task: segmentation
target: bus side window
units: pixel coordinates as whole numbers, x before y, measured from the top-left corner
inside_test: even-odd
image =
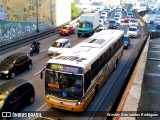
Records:
[[[86,92],[91,83],[91,71],[89,70],[85,73],[84,78],[84,92]]]

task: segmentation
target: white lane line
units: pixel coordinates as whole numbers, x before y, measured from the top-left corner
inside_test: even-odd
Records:
[[[46,104],[45,102],[41,107],[36,110],[36,111],[40,111]]]
[[[160,59],[158,58],[148,58],[148,60],[151,60],[160,61]]]
[[[148,51],[151,52],[158,52],[159,54],[160,51]]]
[[[32,76],[34,76],[40,73],[42,70],[39,71]]]
[[[160,77],[160,74],[154,73],[148,73],[144,75],[146,75],[156,77]]]
[[[45,49],[40,52],[41,53],[45,51],[47,51],[47,49]]]

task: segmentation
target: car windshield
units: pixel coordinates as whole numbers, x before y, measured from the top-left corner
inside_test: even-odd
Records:
[[[61,29],[67,29],[69,28],[65,26]]]
[[[131,18],[131,16],[126,16],[126,18]]]
[[[114,20],[118,21],[120,19],[118,18],[114,18]]]
[[[128,13],[128,15],[132,15],[132,13]]]
[[[13,65],[11,64],[15,63],[16,60],[10,57],[8,57],[4,59],[1,63],[1,64],[6,65]]]
[[[124,36],[124,41],[126,41],[127,42],[129,38],[130,37]]]
[[[115,17],[121,17],[119,15],[115,15]]]
[[[99,32],[103,30],[104,29],[100,28],[95,31],[98,32]]]
[[[103,16],[101,16],[100,19],[105,19],[105,17]]]
[[[137,23],[137,20],[133,19],[129,22]]]
[[[55,42],[50,46],[55,47],[62,47],[62,43],[58,42]]]
[[[108,23],[116,23],[116,21],[111,21]]]
[[[46,91],[48,91],[48,93],[53,93],[51,94],[61,98],[70,99],[78,99],[82,97],[83,93],[83,88],[82,84],[83,78],[82,80],[83,76],[81,75],[69,74],[65,73],[61,73],[47,70],[46,73],[46,82],[45,87],[46,85]]]
[[[129,31],[137,31],[137,28],[129,28]]]
[[[106,13],[101,13],[102,15],[106,15]]]

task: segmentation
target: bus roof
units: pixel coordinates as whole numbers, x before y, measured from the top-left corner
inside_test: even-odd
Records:
[[[66,50],[62,52],[62,54],[58,56],[54,59],[50,59],[47,63],[54,63],[66,65],[70,65],[84,68],[84,69],[92,64],[96,59],[100,57],[103,52],[107,50],[106,49],[118,39],[122,36],[124,35],[124,31],[120,30],[104,30],[88,38],[82,42],[78,44],[72,48]]]

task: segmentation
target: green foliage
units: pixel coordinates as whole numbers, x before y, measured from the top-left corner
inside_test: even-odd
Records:
[[[75,3],[71,3],[71,19],[73,20],[77,18],[80,14],[82,11],[79,9],[77,7]]]

